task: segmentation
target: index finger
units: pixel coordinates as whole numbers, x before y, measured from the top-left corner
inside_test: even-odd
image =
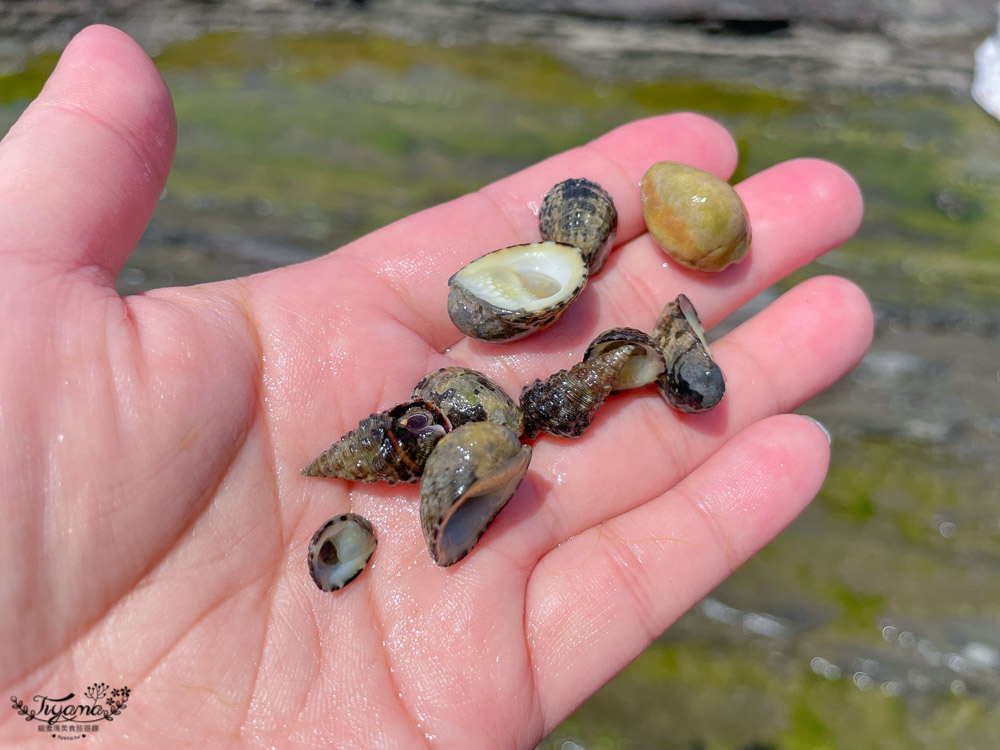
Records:
[[[645,231],[637,185],[646,169],[655,161],[681,161],[727,179],[736,167],[737,149],[729,133],[714,120],[687,112],[653,117],[622,126],[587,144],[562,153],[465,196],[417,214],[375,232],[318,261],[319,269],[310,264],[311,273],[323,273],[339,262],[356,259],[380,279],[397,298],[411,325],[432,347],[442,351],[463,337],[447,317],[447,279],[466,263],[497,248],[540,240],[537,213],[545,193],[555,184],[570,177],[584,177],[598,183],[612,195],[619,214],[618,247]]]

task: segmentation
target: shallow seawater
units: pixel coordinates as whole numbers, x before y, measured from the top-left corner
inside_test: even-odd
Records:
[[[121,293],[238,276],[313,257],[416,210],[450,199],[640,116],[683,108],[705,112],[729,126],[741,146],[737,180],[786,159],[812,156],[835,160],[855,174],[867,198],[866,220],[856,239],[796,274],[794,281],[821,273],[840,273],[862,284],[876,306],[880,322],[872,352],[850,376],[802,410],[827,424],[835,440],[830,476],[816,501],[789,530],[706,599],[554,732],[544,748],[898,748],[995,748],[1000,728],[1000,301],[1000,126],[964,98],[926,93],[873,97],[832,89],[809,93],[768,90],[744,83],[706,80],[632,81],[586,78],[534,47],[413,45],[359,33],[288,39],[233,34],[208,36],[168,48],[156,60],[175,97],[180,131],[174,171],[143,241],[118,281]],[[54,60],[48,56],[0,82],[0,133],[10,125],[41,85]],[[781,292],[775,288],[721,327],[726,328]]]

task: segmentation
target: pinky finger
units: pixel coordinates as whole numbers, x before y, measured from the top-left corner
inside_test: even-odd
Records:
[[[526,597],[526,631],[547,732],[628,663],[688,609],[788,525],[820,489],[829,461],[829,443],[817,425],[797,415],[780,415],[759,422],[741,432],[676,487],[648,503],[575,536],[546,555],[531,574]]]

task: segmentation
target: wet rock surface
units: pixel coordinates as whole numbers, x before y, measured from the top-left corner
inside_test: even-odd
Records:
[[[819,82],[868,88],[930,86],[967,90],[971,81],[972,49],[997,25],[994,0],[955,0],[946,4],[901,0],[874,3],[852,0],[823,3],[801,3],[784,0],[737,4],[726,0],[631,0],[607,4],[598,0],[445,0],[336,0],[324,3],[299,0],[107,0],[98,4],[87,0],[5,0],[0,3],[0,67],[14,71],[27,54],[61,49],[74,33],[89,23],[107,22],[129,31],[153,54],[164,45],[208,32],[242,30],[281,35],[364,30],[411,41],[538,43],[551,47],[564,60],[593,75],[653,77],[701,74],[707,64],[726,77],[786,86],[809,86]]]

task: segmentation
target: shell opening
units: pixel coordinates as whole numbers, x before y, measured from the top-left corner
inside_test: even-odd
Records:
[[[585,262],[580,250],[568,245],[550,242],[512,247],[486,255],[461,269],[455,276],[455,280],[478,298],[500,309],[534,311],[547,309],[558,303],[580,284],[581,278],[585,278]]]
[[[464,557],[475,544],[512,496],[524,477],[530,458],[530,448],[524,446],[513,458],[497,469],[495,474],[474,482],[458,499],[443,519],[437,544],[436,562],[440,565],[450,565]]]
[[[315,534],[309,545],[308,558],[309,571],[316,585],[323,591],[336,591],[354,580],[365,566],[375,550],[376,542],[373,528],[367,520],[355,514],[345,514],[328,520]]]
[[[702,346],[708,351],[709,347],[705,334],[704,328],[693,305],[685,295],[679,294],[675,301],[680,311],[691,328],[691,332],[698,338]]]
[[[470,497],[456,509],[443,527],[439,541],[439,554],[442,559],[456,559],[462,555],[471,548],[482,531],[482,520],[491,510],[491,495],[482,495],[475,497]]]

